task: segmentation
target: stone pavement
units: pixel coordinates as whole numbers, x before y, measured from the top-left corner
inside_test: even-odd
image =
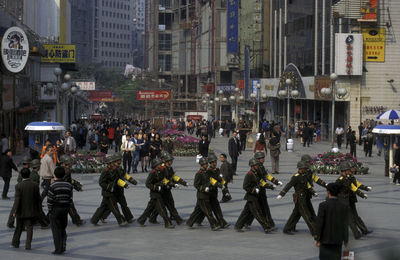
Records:
[[[227,230],[212,232],[206,220],[203,226],[192,230],[183,225],[171,230],[164,228],[162,224],[158,225],[150,224],[141,228],[136,222],[126,227],[118,227],[115,218],[111,215],[107,223],[97,227],[87,224],[79,228],[70,223],[67,230],[68,234],[67,250],[64,256],[56,257],[50,254],[54,249],[50,230],[35,229],[31,251],[24,251],[25,232],[22,237],[20,250],[9,247],[14,232],[6,227],[7,218],[13,201],[0,200],[0,259],[61,259],[65,258],[76,259],[187,259],[305,259],[311,260],[318,259],[318,251],[304,221],[301,219],[297,227],[299,231],[296,235],[289,236],[282,233],[282,229],[293,208],[290,191],[281,201],[275,199],[281,189],[267,192],[272,215],[279,230],[270,234],[264,234],[256,220],[251,229],[243,233],[234,232],[233,227],[245,203],[243,199],[244,193],[242,186],[243,177],[248,171],[248,161],[253,154],[248,148],[239,159],[237,176],[229,187],[233,198],[230,203],[221,204],[224,216],[232,226]],[[356,241],[350,232],[350,248],[356,252],[356,259],[398,259],[400,239],[400,229],[398,225],[400,187],[389,184],[389,179],[383,176],[383,158],[376,156],[376,149],[372,158],[366,158],[362,155],[358,158],[370,166],[370,174],[357,177],[361,182],[374,188],[367,200],[360,199],[357,205],[359,213],[373,233]],[[173,166],[179,175],[189,182],[189,187],[177,189],[173,191],[177,208],[182,217],[187,219],[192,211],[196,200],[195,190],[193,186],[193,177],[198,168],[194,158],[176,158]],[[75,204],[82,218],[88,221],[101,201],[100,188],[98,184],[98,174],[77,175],[73,176],[84,184],[84,191],[74,193]],[[289,153],[283,150],[280,159],[281,172],[276,177],[286,184],[296,169],[296,164],[302,153],[308,153],[312,155],[329,150],[330,145],[326,142],[314,144],[309,148],[304,148],[295,141],[295,152]],[[136,186],[131,185],[125,193],[130,207],[136,219],[142,213],[149,199],[149,192],[144,186],[147,173],[133,174],[140,183]],[[215,149],[216,153],[227,152],[228,137],[220,137],[212,140],[211,146]],[[312,201],[316,212],[320,203],[325,197],[325,191],[317,185],[315,190],[321,195]],[[337,176],[320,176],[328,182],[336,180]],[[270,160],[267,156],[266,166],[270,168]],[[14,175],[11,185],[15,184],[16,176]],[[9,196],[15,195],[12,187]],[[361,147],[357,147],[361,155]],[[1,181],[0,190],[4,186]]]

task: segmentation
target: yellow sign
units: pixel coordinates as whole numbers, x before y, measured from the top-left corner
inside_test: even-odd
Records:
[[[42,62],[59,63],[75,63],[76,59],[76,47],[75,45],[53,44],[45,44],[44,47],[46,51],[46,56],[42,58]]]
[[[385,28],[364,28],[363,30],[362,28],[363,40],[363,52],[364,50],[363,60],[367,62],[384,62],[385,60],[385,32],[386,32]]]

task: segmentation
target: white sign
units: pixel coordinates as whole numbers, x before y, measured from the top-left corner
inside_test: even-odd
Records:
[[[95,90],[95,82],[75,82],[76,85],[79,86],[80,90],[86,91],[90,91]]]
[[[363,47],[363,38],[362,34],[340,33],[335,33],[335,73],[338,75],[362,75],[362,69]]]
[[[7,70],[14,73],[17,73],[23,70],[27,62],[29,55],[29,44],[28,39],[24,31],[18,27],[10,27],[5,33],[2,40],[1,45],[1,54],[3,62]]]

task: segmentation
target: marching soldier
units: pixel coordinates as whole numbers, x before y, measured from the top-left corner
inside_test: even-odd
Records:
[[[306,174],[308,178],[308,181],[312,188],[314,182],[321,186],[322,187],[326,188],[327,183],[317,176],[315,172],[312,171],[310,167],[312,163],[312,158],[310,155],[306,154],[301,156],[301,161],[305,162],[307,166]],[[311,213],[313,218],[316,219],[316,215],[311,200],[313,196],[317,196],[319,195],[313,191],[315,190],[311,189],[308,189],[307,192],[306,202],[309,209]],[[301,216],[298,212],[294,218],[291,227],[288,227],[288,231],[293,232],[297,232],[296,227],[296,225],[300,219]]]
[[[199,159],[200,169],[196,174],[194,180],[194,186],[197,190],[197,202],[193,212],[190,216],[186,223],[189,228],[192,228],[194,223],[199,219],[203,219],[205,215],[206,216],[210,224],[212,230],[215,231],[220,229],[217,221],[214,217],[212,211],[210,200],[210,191],[212,188],[212,184],[210,183],[210,179],[207,173],[207,169],[208,163],[207,159],[203,157]]]
[[[99,184],[102,189],[102,193],[103,199],[100,206],[96,211],[92,217],[90,222],[95,226],[103,215],[104,216],[105,212],[109,209],[111,210],[118,222],[119,226],[125,226],[127,223],[121,214],[117,204],[117,200],[113,191],[116,185],[120,180],[117,171],[113,170],[113,166],[114,158],[111,156],[106,158],[105,162],[107,166],[103,171],[100,176],[99,180]]]
[[[152,161],[152,170],[149,174],[148,178],[146,180],[146,187],[150,189],[150,200],[145,210],[142,214],[138,219],[138,223],[142,226],[144,226],[147,219],[150,216],[154,209],[156,209],[158,213],[164,220],[165,228],[175,228],[168,216],[164,202],[162,190],[166,188],[167,185],[170,185],[169,182],[165,182],[165,175],[162,170],[162,161],[157,158]]]
[[[64,182],[65,181],[71,183],[73,187],[76,191],[82,191],[82,184],[78,181],[72,178],[71,171],[71,167],[73,163],[73,160],[67,155],[62,155],[59,160],[60,167],[61,166],[65,168]],[[86,221],[82,220],[79,215],[75,207],[73,201],[70,208],[68,212],[72,220],[72,223],[78,226],[80,226],[86,223]]]
[[[361,231],[363,235],[366,235],[373,232],[373,231],[368,229],[361,218],[358,214],[356,207],[357,199],[356,195],[353,192],[350,198],[350,202],[349,206],[357,226]],[[373,190],[370,186],[366,186],[362,184],[355,178],[354,174],[356,174],[356,166],[354,162],[350,161],[349,162],[350,169],[351,173],[350,178],[352,182],[357,188],[368,192]]]
[[[262,209],[260,204],[261,188],[260,182],[262,179],[257,172],[259,170],[260,164],[256,159],[252,158],[249,162],[251,169],[245,177],[243,183],[243,188],[246,192],[244,199],[247,200],[246,204],[235,225],[235,230],[239,232],[243,232],[242,229],[249,217],[256,218],[263,228],[265,233],[269,233],[271,230],[271,226],[268,224],[266,216]]]
[[[315,225],[313,217],[311,212],[308,206],[306,201],[307,197],[308,189],[312,189],[310,184],[306,173],[307,167],[306,163],[302,161],[297,163],[298,172],[292,176],[290,181],[282,190],[277,197],[278,200],[282,198],[293,186],[296,192],[293,194],[293,198],[295,205],[293,211],[286,224],[283,230],[285,234],[293,235],[290,229],[296,219],[298,214],[302,216],[306,223],[312,235],[315,235]]]
[[[260,178],[260,192],[258,197],[260,206],[263,213],[266,217],[268,224],[272,230],[275,230],[275,224],[272,218],[268,204],[266,192],[266,188],[272,189],[276,188],[271,184],[267,184],[267,180],[271,182],[275,185],[283,186],[283,183],[274,177],[266,170],[264,166],[265,156],[264,152],[259,151],[256,152],[254,157],[257,161],[259,163],[259,167],[257,167],[257,174]],[[245,225],[248,229],[254,219],[251,215]]]
[[[342,162],[339,166],[341,172],[341,176],[335,182],[341,186],[340,192],[338,197],[349,209],[349,225],[354,235],[355,239],[361,238],[361,234],[357,228],[355,217],[349,205],[357,200],[356,195],[357,195],[365,199],[367,199],[368,196],[361,191],[352,181],[351,176],[351,168],[348,162]]]
[[[172,166],[174,158],[171,154],[167,153],[162,153],[161,158],[164,162],[162,165],[162,170],[165,175],[165,183],[171,185],[166,185],[166,189],[162,189],[162,195],[165,204],[171,216],[171,220],[175,220],[178,225],[183,224],[183,219],[179,215],[176,209],[173,196],[172,195],[171,188],[178,188],[180,185],[187,186],[187,182],[185,181],[176,174],[173,169]],[[150,223],[157,223],[156,219],[158,215],[156,209],[152,214],[149,220]]]

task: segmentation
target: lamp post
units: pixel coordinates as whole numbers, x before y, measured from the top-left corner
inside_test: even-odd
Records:
[[[219,97],[215,97],[215,102],[218,102],[219,104],[219,119],[221,122],[222,118],[222,107],[221,105],[223,104],[221,104],[223,100],[223,90],[220,90],[216,93],[218,93]],[[217,116],[217,113],[216,114]]]
[[[290,97],[295,98],[297,98],[299,95],[299,91],[295,89],[292,89],[291,91],[292,80],[288,78],[285,82],[286,84],[286,90],[280,90],[278,93],[279,97],[283,98],[287,98],[287,107],[286,133],[286,140],[290,139],[289,138],[289,134],[290,116]],[[286,148],[287,150],[287,145]]]
[[[58,67],[56,67],[53,72],[56,77],[57,84],[56,85],[56,118],[56,122],[58,122],[60,121],[59,110],[60,112],[59,97],[59,89],[61,84],[60,80],[60,76],[62,72],[62,70]]]
[[[235,120],[237,124],[239,121],[239,112],[238,107],[239,101],[243,101],[244,99],[244,98],[240,93],[240,89],[236,87],[234,90],[234,94],[230,96],[230,100],[233,102],[235,102]]]

